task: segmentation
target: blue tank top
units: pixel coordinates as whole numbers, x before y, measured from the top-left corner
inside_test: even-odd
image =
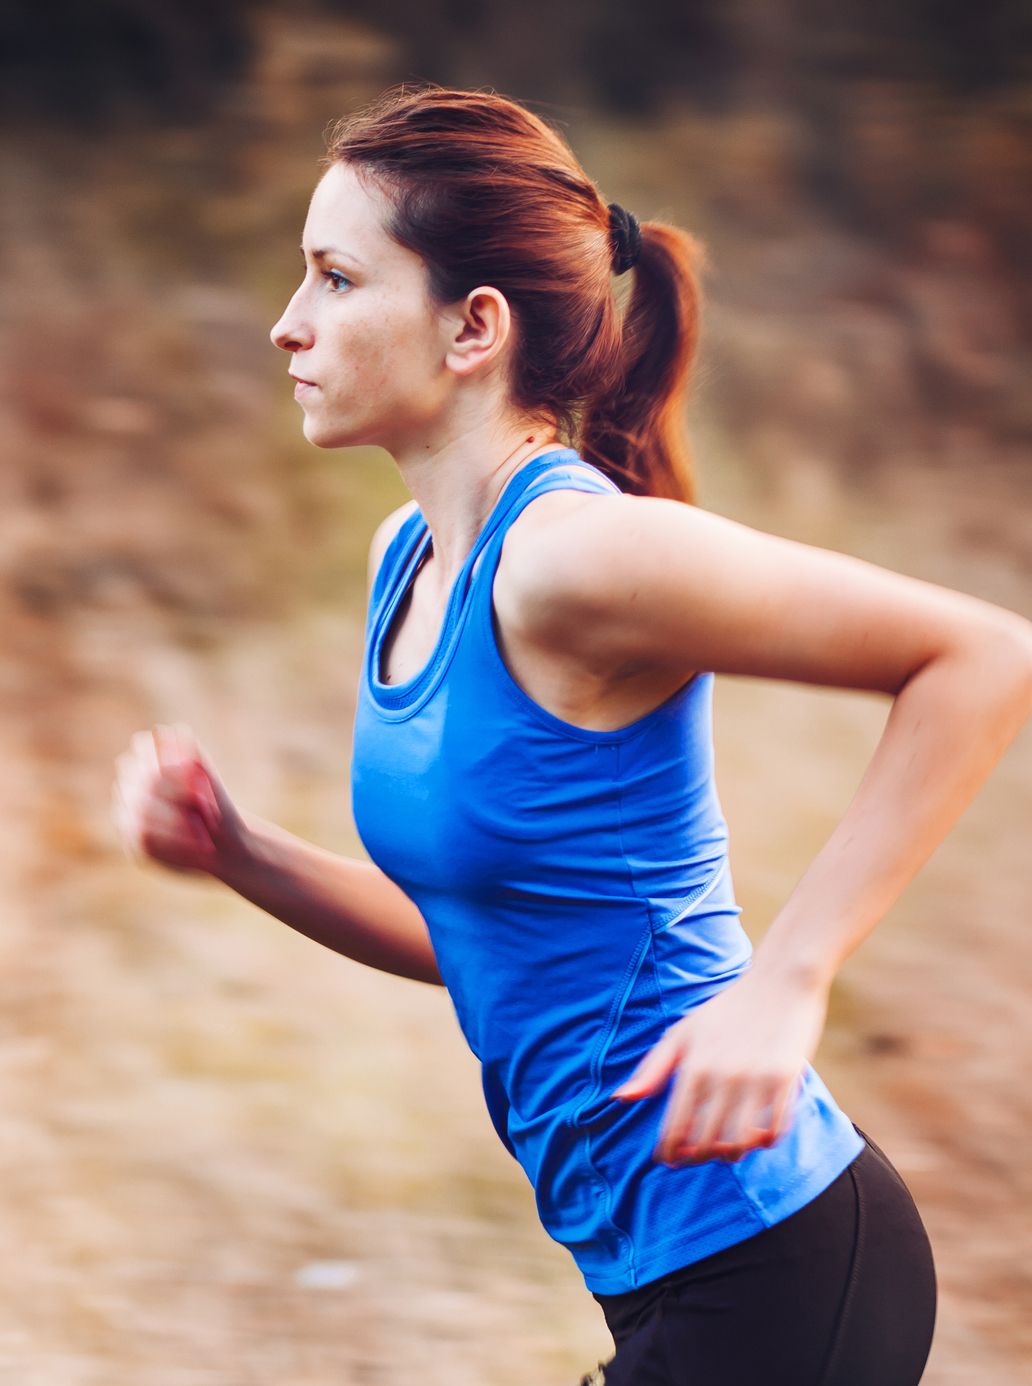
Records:
[[[370,594],[350,767],[355,826],[371,859],[411,897],[423,914],[458,1023],[480,1066],[487,1109],[497,1134],[528,1176],[545,1231],[571,1252],[589,1290],[605,1294],[626,1291],[738,1242],[791,1215],[825,1189],[864,1147],[862,1138],[808,1063],[780,1140],[730,1163],[718,1159],[672,1168],[652,1159],[670,1088],[631,1102],[610,1097],[674,1020],[733,981],[749,965],[753,947],[740,923],[728,858],[728,830],[715,787],[711,716],[714,674],[703,670],[648,714],[618,730],[584,730],[541,707],[515,682],[496,644],[491,588],[507,528],[532,499],[554,488],[620,494],[619,487],[572,449],[560,447],[525,464],[510,477],[451,588],[438,640],[424,668],[402,684],[379,679],[385,635],[431,539],[418,508],[404,521],[386,549]]]

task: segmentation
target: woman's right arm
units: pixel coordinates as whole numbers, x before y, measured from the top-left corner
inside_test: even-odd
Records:
[[[379,970],[443,986],[423,915],[410,898],[375,863],[337,855],[308,842],[263,819],[249,815],[244,818],[240,852],[213,873],[235,891],[316,942]],[[416,503],[411,499],[386,517],[375,530],[369,549],[367,586],[370,591],[387,546]]]
[[[338,855],[298,837],[272,823],[247,814],[238,850],[211,873],[245,898],[313,940],[378,970],[443,986],[423,915],[409,897],[375,863]]]
[[[372,968],[443,986],[424,918],[415,903],[374,863],[331,853],[257,816],[244,814],[236,807],[211,762],[187,727],[182,725],[133,734],[129,750],[118,757],[113,796],[113,815],[127,853],[180,871],[211,876],[309,938]],[[389,540],[414,503],[410,501],[387,517],[374,533],[369,558],[370,587]]]
[[[364,964],[395,974],[443,986],[426,925],[416,904],[384,873],[370,861],[336,855],[236,806],[211,761],[188,727],[180,723],[133,734],[129,750],[117,758],[118,772],[113,792],[113,814],[125,849],[134,859],[160,864],[177,872],[213,877],[302,934]]]

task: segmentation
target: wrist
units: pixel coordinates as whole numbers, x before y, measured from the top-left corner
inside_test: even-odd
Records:
[[[812,994],[828,994],[836,971],[827,960],[790,954],[783,950],[765,949],[761,943],[754,951],[749,970],[758,976],[794,992]]]
[[[272,838],[273,825],[255,815],[239,813],[233,833],[218,843],[211,875],[232,888],[237,888],[253,879],[256,872],[268,861]]]

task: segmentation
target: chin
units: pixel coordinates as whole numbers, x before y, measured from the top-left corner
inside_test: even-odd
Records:
[[[314,422],[306,415],[303,426],[304,436],[309,443],[318,448],[328,450],[366,445],[371,446],[379,445],[365,432],[358,432],[339,428],[329,429]]]
[[[302,430],[307,441],[318,448],[332,448],[346,445],[346,439],[342,439],[340,430],[329,428],[306,414],[303,421]]]

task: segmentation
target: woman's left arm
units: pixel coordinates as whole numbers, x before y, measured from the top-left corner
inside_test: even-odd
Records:
[[[893,699],[884,730],[848,809],[754,949],[753,968],[809,986],[827,987],[843,962],[871,931],[940,844],[1032,712],[1032,678],[1027,647],[990,627],[958,632],[954,645],[942,651],[910,675]]]
[[[622,495],[554,508],[521,536],[511,567],[525,575],[520,609],[540,641],[580,650],[595,670],[605,661],[734,673],[885,692],[893,698],[884,732],[848,809],[754,949],[751,965],[736,981],[674,1023],[615,1096],[643,1097],[676,1076],[656,1153],[661,1160],[739,1158],[751,1147],[772,1144],[784,1129],[801,1071],[818,1049],[834,973],[877,924],[957,821],[1032,711],[1032,621],[980,599],[892,572],[848,555],[798,543],[677,502]]]

